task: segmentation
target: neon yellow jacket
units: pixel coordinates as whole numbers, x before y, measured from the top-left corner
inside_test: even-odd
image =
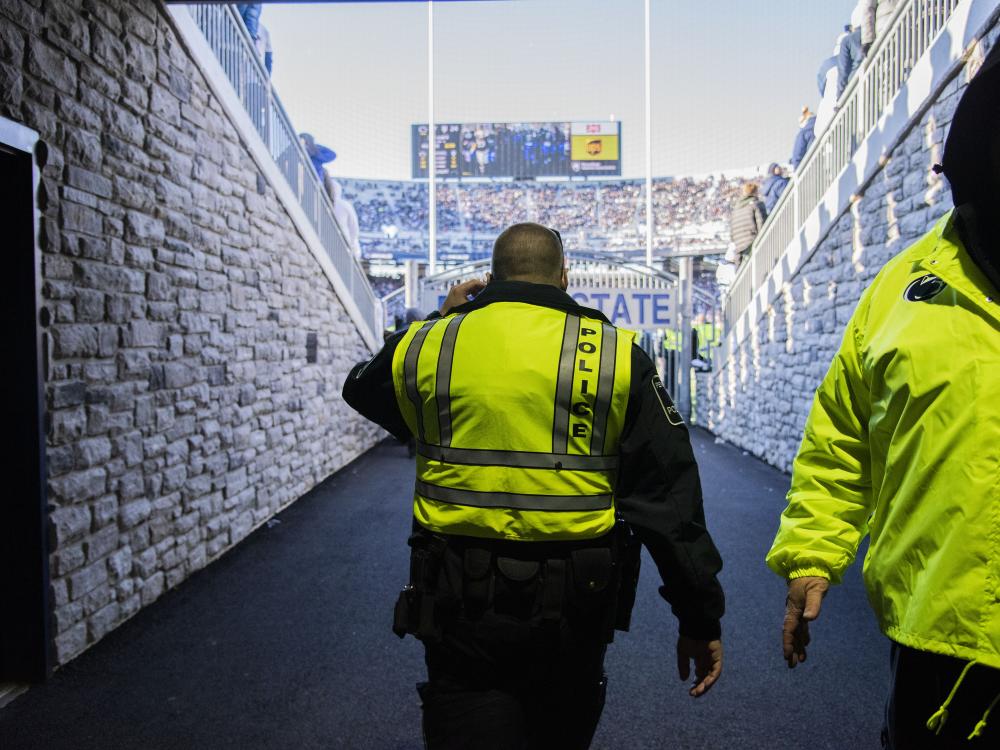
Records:
[[[817,391],[794,466],[789,503],[766,563],[787,579],[817,574],[838,582],[866,532],[872,537],[863,572],[869,598],[884,634],[900,644],[1000,668],[1000,301],[996,291],[966,253],[950,213],[928,234],[887,264],[862,296],[829,371]]]

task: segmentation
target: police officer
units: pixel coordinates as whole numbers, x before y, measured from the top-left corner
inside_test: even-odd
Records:
[[[647,356],[633,343],[634,333],[615,328],[600,312],[579,306],[565,291],[568,282],[561,237],[552,229],[528,223],[511,226],[496,239],[489,282],[470,281],[453,288],[437,314],[390,338],[375,358],[354,368],[343,387],[346,402],[399,438],[416,437],[417,455],[410,581],[397,602],[394,631],[414,634],[424,643],[429,680],[420,686],[425,742],[429,748],[588,748],[605,700],[604,654],[615,629],[627,629],[638,576],[639,542],[648,548],[663,578],[662,594],[679,620],[677,660],[681,680],[687,680],[694,662],[693,697],[702,696],[721,676],[723,593],[716,577],[722,562],[705,526],[699,477],[686,429]]]
[[[788,584],[782,648],[789,668],[806,659],[810,622],[819,617],[824,594],[853,561],[863,536],[872,538],[864,566],[865,584],[881,629],[891,641],[891,685],[885,713],[883,747],[899,750],[914,748],[1000,747],[1000,721],[989,719],[1000,699],[1000,303],[1000,45],[996,45],[957,105],[945,146],[943,170],[950,183],[955,206],[929,233],[887,263],[862,296],[828,372],[817,391],[794,466],[789,501],[767,562]]]

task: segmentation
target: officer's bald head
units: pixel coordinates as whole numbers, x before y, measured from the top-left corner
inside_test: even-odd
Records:
[[[499,235],[494,244],[492,260],[492,277],[498,281],[522,281],[549,284],[565,288],[564,269],[564,257],[562,243],[554,231],[536,223],[520,223],[511,226]]]

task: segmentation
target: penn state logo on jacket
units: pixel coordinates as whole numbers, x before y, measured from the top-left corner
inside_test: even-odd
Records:
[[[946,288],[946,283],[933,274],[927,274],[915,280],[908,285],[904,293],[904,297],[907,301],[916,302],[927,301],[936,296]]]

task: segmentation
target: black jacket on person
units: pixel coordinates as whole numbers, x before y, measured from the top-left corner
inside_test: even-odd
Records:
[[[632,380],[620,448],[619,475],[615,496],[616,507],[650,552],[664,581],[661,591],[679,620],[681,634],[704,640],[719,638],[724,604],[723,591],[716,577],[722,561],[706,528],[699,475],[687,431],[658,378],[652,361],[638,346],[632,346]],[[392,358],[403,332],[388,338],[384,348],[368,362],[355,366],[344,385],[343,394],[348,404],[402,441],[411,436],[397,405],[392,378]],[[490,283],[475,300],[453,308],[453,312],[470,312],[495,302],[524,302],[608,321],[601,312],[579,306],[569,295],[552,285],[510,281]]]

